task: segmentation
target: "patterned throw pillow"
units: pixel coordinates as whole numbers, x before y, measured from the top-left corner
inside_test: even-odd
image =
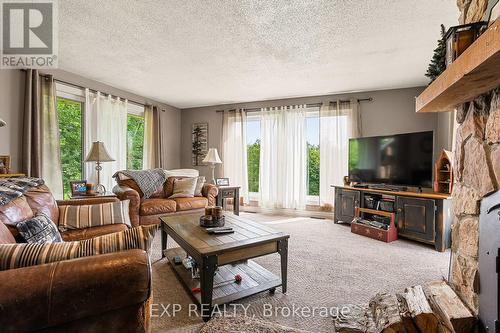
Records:
[[[194,197],[196,186],[198,181],[198,177],[194,177],[192,178],[188,178],[176,179],[174,180],[173,193],[169,198],[173,199],[174,198],[190,198]]]
[[[56,226],[52,220],[48,216],[44,214],[39,214],[33,218],[24,221],[17,224],[16,227],[21,237],[28,243],[48,243],[61,242],[62,240],[61,236]]]
[[[197,182],[194,194],[194,196],[199,197],[203,196],[202,194],[202,190],[206,180],[204,176],[200,176],[198,177],[197,178]]]
[[[59,206],[59,230],[64,231],[71,229],[75,229],[86,228],[105,225],[116,224],[125,224],[131,227],[131,224],[129,214],[129,208],[130,200],[123,200],[125,201],[88,205],[65,205]]]
[[[0,271],[49,263],[77,258],[122,251],[133,249],[143,249],[149,253],[152,242],[158,225],[149,225],[147,226],[140,226],[123,231],[80,241],[53,243],[42,244],[32,243],[4,244],[0,245]]]

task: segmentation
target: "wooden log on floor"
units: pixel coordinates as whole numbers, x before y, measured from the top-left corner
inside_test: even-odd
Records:
[[[408,332],[417,332],[426,333],[443,332],[447,332],[442,326],[437,317],[433,312],[431,307],[424,293],[423,289],[420,285],[417,286],[406,288],[404,292],[397,295],[400,302],[400,310],[403,318],[403,322]]]
[[[367,316],[367,332],[401,333],[406,333],[402,318],[399,309],[399,301],[395,295],[384,293],[379,293],[374,297],[372,298],[369,304]]]
[[[424,291],[431,307],[434,312],[448,329],[456,333],[469,333],[473,331],[476,323],[476,319],[469,309],[465,306],[461,300],[449,285],[444,281],[434,281],[425,286]]]
[[[381,332],[390,333],[406,333],[402,318],[399,311],[399,304],[397,296],[385,293],[379,293],[371,299],[368,307],[364,306],[349,306],[350,311],[344,311],[345,316],[341,316],[334,318],[336,332],[343,333],[377,333]]]
[[[333,318],[334,320],[335,332],[342,333],[366,333],[366,316],[367,306],[354,305],[351,304],[342,306],[343,311],[339,312],[338,315]]]

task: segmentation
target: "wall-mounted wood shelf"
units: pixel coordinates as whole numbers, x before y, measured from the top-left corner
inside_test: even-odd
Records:
[[[452,111],[459,104],[469,101],[478,96],[500,85],[500,19],[494,23],[432,83],[416,98],[416,112],[435,112]]]

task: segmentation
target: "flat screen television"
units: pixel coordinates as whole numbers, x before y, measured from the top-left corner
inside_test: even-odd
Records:
[[[421,132],[382,136],[357,138],[349,140],[349,181],[354,182],[373,184],[384,184],[401,186],[432,187],[433,163],[433,131]]]

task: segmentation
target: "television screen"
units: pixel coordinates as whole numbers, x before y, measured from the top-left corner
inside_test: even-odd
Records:
[[[433,131],[402,134],[384,136],[349,139],[349,180],[355,182],[409,186],[432,187],[433,163]]]

